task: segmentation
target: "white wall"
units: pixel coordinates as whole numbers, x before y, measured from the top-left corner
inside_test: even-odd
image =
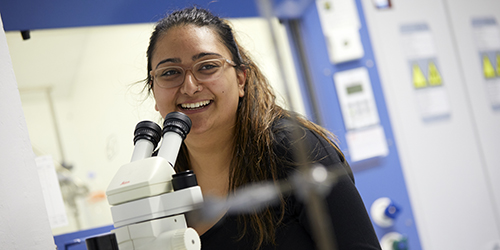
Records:
[[[482,166],[486,175],[485,182],[491,191],[490,195],[495,203],[495,208],[497,212],[495,219],[500,228],[500,115],[500,110],[493,110],[491,103],[488,97],[488,92],[492,89],[487,89],[485,82],[478,45],[475,41],[477,37],[471,24],[473,18],[495,18],[497,24],[496,29],[497,35],[500,34],[500,1],[490,0],[477,0],[473,1],[465,0],[445,0],[450,18],[450,24],[456,43],[457,54],[460,61],[466,89],[475,127],[476,138],[479,145],[478,149],[482,156]],[[500,88],[500,58],[493,62],[497,71],[497,87]],[[492,46],[496,46],[497,56],[500,56],[500,41]],[[497,89],[496,95],[500,98],[500,93]]]
[[[463,34],[459,37],[454,36],[445,1],[426,0],[414,1],[394,1],[390,10],[377,10],[371,1],[362,1],[375,56],[403,170],[412,204],[417,226],[423,249],[437,250],[442,249],[466,250],[471,249],[495,249],[500,246],[500,226],[497,219],[500,213],[492,197],[495,191],[490,184],[480,139],[479,141],[476,119],[480,119],[470,100],[470,89],[465,85],[474,85],[478,79],[464,78],[474,67],[480,67],[479,60],[470,61],[467,67],[461,64],[459,51],[470,48],[464,47],[456,48],[455,45],[465,39],[474,39]],[[417,91],[413,86],[409,59],[405,53],[405,46],[400,29],[402,24],[424,23],[428,25],[436,51],[435,55],[439,63],[439,68],[450,107],[450,118],[430,122],[423,120],[418,108]],[[490,125],[482,124],[480,133],[493,138],[498,138],[500,131],[499,123],[489,119]],[[458,27],[461,31],[467,30],[468,17],[457,12],[452,18],[466,22]],[[485,6],[486,12],[498,13],[499,9],[490,4]],[[498,140],[495,144],[489,144],[485,150],[498,152]],[[470,5],[479,5],[479,1],[465,0],[450,5],[458,5],[466,2]],[[496,160],[489,163],[497,169],[500,163],[497,156]],[[498,180],[498,176],[491,178]]]
[[[31,249],[35,250],[42,249],[56,249],[52,236],[35,162],[35,156],[32,150],[15,78],[2,23],[0,19],[0,139],[0,249]]]
[[[66,206],[70,222],[69,226],[53,229],[55,235],[88,228],[112,224],[108,203],[102,195],[119,167],[129,161],[133,151],[133,130],[138,121],[148,119],[160,123],[161,118],[154,110],[154,102],[141,94],[142,83],[133,84],[145,78],[146,68],[146,51],[153,24],[132,25],[32,31],[30,40],[22,41],[19,32],[8,32],[7,37],[17,78],[19,83],[23,108],[25,113],[29,132],[37,154],[51,154],[57,162],[62,160],[46,92],[43,87],[51,87],[55,108],[55,120],[59,128],[66,161],[74,166],[71,176],[89,188],[90,193],[76,200],[80,214],[78,219],[72,218],[71,207]],[[244,47],[250,51],[277,91],[280,102],[284,104],[284,82],[279,75],[276,54],[272,45],[268,26],[264,20],[252,18],[232,20],[236,33]],[[305,113],[295,77],[286,80],[292,84],[291,92],[294,96],[294,108],[301,113]],[[280,30],[281,49],[288,47],[284,34],[284,30]],[[294,73],[292,61],[288,59],[289,64],[283,66]],[[290,54],[286,53],[284,58],[291,58]]]

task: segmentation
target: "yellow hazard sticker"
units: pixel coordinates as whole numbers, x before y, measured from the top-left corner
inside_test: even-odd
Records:
[[[413,83],[415,88],[423,88],[427,86],[427,81],[423,73],[418,64],[414,63],[412,67],[413,69]]]
[[[483,58],[483,69],[484,77],[488,79],[488,78],[492,78],[496,77],[496,75],[495,70],[488,56],[486,55],[484,55]]]
[[[435,86],[442,85],[442,79],[440,74],[434,62],[430,61],[428,66],[429,72],[429,81],[430,85]]]
[[[496,67],[497,75],[500,76],[500,54],[496,54]]]

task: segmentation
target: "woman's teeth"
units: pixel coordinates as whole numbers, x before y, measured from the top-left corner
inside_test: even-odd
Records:
[[[181,107],[184,109],[194,109],[203,107],[209,104],[211,102],[208,100],[204,101],[198,102],[197,103],[193,103],[181,104]]]

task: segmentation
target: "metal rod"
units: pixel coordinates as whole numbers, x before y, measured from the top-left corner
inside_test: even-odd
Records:
[[[66,162],[65,153],[63,147],[57,120],[55,110],[51,93],[52,91],[52,87],[46,87],[45,90],[49,106],[55,132],[56,139],[61,159],[61,165],[66,168]]]
[[[298,58],[300,66],[299,67],[301,70],[303,75],[303,79],[307,92],[309,103],[311,106],[311,112],[310,116],[312,117],[313,121],[319,125],[324,126],[317,100],[314,88],[314,83],[308,62],[305,50],[305,46],[303,43],[302,38],[300,34],[300,21],[292,19],[287,21],[290,31],[294,45]]]
[[[271,34],[273,46],[276,52],[278,59],[279,73],[281,78],[284,82],[285,96],[287,104],[292,108],[290,109],[295,110],[292,100],[290,90],[288,85],[286,76],[284,68],[284,61],[283,56],[279,48],[278,44],[278,40],[276,36],[276,31],[274,26],[272,23],[272,18],[273,16],[272,11],[272,7],[270,2],[266,0],[258,0],[258,4],[259,10],[261,14],[266,20]]]

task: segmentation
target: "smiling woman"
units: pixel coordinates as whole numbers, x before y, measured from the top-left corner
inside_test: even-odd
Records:
[[[189,144],[195,141],[208,141],[206,136],[230,139],[234,136],[230,132],[235,123],[236,111],[239,98],[244,96],[243,88],[245,81],[244,68],[240,63],[240,67],[235,67],[225,62],[226,58],[232,58],[228,49],[220,42],[215,32],[207,27],[197,27],[191,24],[172,28],[165,34],[161,35],[157,41],[153,54],[150,60],[156,71],[164,72],[160,67],[177,68],[179,72],[185,72],[182,67],[191,68],[184,74],[178,74],[172,73],[173,70],[167,71],[172,75],[168,76],[155,74],[150,83],[156,102],[156,108],[163,117],[170,112],[179,111],[186,113],[193,120],[193,126],[190,132],[192,136],[185,142]],[[203,65],[205,67],[211,62],[212,67],[217,61],[219,66],[209,77],[203,74],[207,69],[201,70]],[[167,83],[171,83],[168,88],[162,87]],[[227,64],[231,67],[222,67]],[[197,107],[195,110],[190,107]],[[202,106],[202,102],[207,104]]]
[[[346,174],[327,199],[330,214],[337,215],[330,220],[334,226],[340,249],[360,246],[376,246],[372,229],[362,203],[350,177],[350,170],[341,154],[330,140],[326,131],[280,107],[270,86],[271,81],[276,88],[279,79],[272,71],[274,50],[260,50],[272,43],[264,30],[267,26],[257,20],[232,20],[239,25],[238,39],[234,39],[233,31],[227,22],[199,9],[187,9],[171,15],[159,23],[149,45],[146,87],[151,90],[154,103],[146,103],[139,107],[127,87],[133,82],[144,77],[142,69],[147,67],[142,60],[151,26],[102,27],[75,31],[76,34],[87,34],[82,39],[62,44],[54,43],[54,36],[61,40],[61,33],[50,34],[44,40],[42,31],[33,32],[30,41],[15,45],[15,39],[21,40],[17,32],[9,45],[17,67],[25,67],[26,76],[36,77],[25,81],[23,76],[18,75],[19,83],[42,83],[42,67],[57,66],[45,79],[54,83],[61,75],[56,72],[72,73],[63,82],[69,93],[64,95],[54,95],[55,108],[61,130],[63,145],[74,168],[74,176],[80,178],[92,190],[105,190],[117,168],[129,161],[132,149],[132,127],[142,118],[156,119],[159,115],[151,115],[155,105],[161,116],[174,110],[186,113],[193,121],[193,129],[186,139],[178,159],[176,170],[193,170],[205,195],[228,196],[242,186],[264,180],[279,181],[287,178],[296,167],[293,154],[295,142],[290,134],[290,125],[299,122],[304,139],[314,150],[309,153],[311,159]],[[240,216],[226,215],[210,224],[189,224],[201,234],[203,249],[289,249],[313,249],[312,231],[303,205],[292,196],[283,196],[280,204],[255,213]],[[52,141],[52,127],[41,127],[43,112],[38,111],[46,101],[34,102],[23,98],[23,104],[33,145]],[[82,199],[78,204],[83,228],[70,227],[72,231],[111,224],[108,206],[103,202],[92,204]],[[155,70],[175,65],[174,71],[162,71],[182,75],[180,86],[163,88]],[[75,57],[74,72],[66,68],[70,63],[57,57],[52,51],[82,52],[80,57]],[[202,77],[200,70],[219,68],[216,64],[198,64],[203,61],[213,62],[226,59],[220,69],[218,77]],[[259,60],[260,67],[241,46],[243,42]],[[49,50],[37,43],[46,40],[53,50]],[[109,158],[105,148],[111,148],[116,157]],[[267,81],[260,69],[272,78]],[[98,210],[108,212],[99,217]],[[52,52],[40,58],[39,53]],[[24,53],[25,58],[20,58],[19,53]],[[56,151],[54,159],[59,158]],[[24,72],[18,68],[16,72]]]
[[[335,137],[323,128],[276,105],[276,97],[268,81],[247,53],[238,43],[228,22],[203,9],[189,8],[172,13],[158,23],[151,36],[147,52],[148,62],[146,85],[154,97],[156,110],[164,117],[171,112],[178,111],[187,114],[192,120],[192,128],[182,145],[175,167],[177,172],[190,169],[195,173],[203,193],[222,197],[226,197],[244,185],[260,181],[278,181],[287,179],[298,166],[296,153],[301,144],[306,148],[307,163],[319,163],[340,174],[337,183],[325,200],[334,230],[330,236],[336,239],[339,249],[381,249],[361,199],[355,187],[351,170],[342,153],[333,141]],[[316,248],[305,206],[292,195],[281,197],[280,205],[268,207],[262,211],[236,216],[223,214],[215,221],[202,224],[191,221],[187,223],[201,234],[202,249],[312,249]],[[299,137],[292,136],[292,128],[298,125]]]
[[[146,50],[154,23],[142,24],[31,31],[31,40],[23,41],[18,32],[7,32],[6,35],[30,135],[30,140],[37,155],[51,155],[57,165],[64,158],[72,167],[71,177],[81,185],[89,188],[91,195],[106,190],[112,178],[120,167],[129,162],[133,147],[133,129],[137,122],[147,119],[159,122],[161,118],[160,112],[155,112],[153,98],[145,98],[141,91],[143,86],[135,83],[146,76]],[[284,81],[277,73],[276,55],[272,50],[271,39],[267,24],[262,18],[240,18],[231,20],[240,42],[247,48],[252,48],[252,54],[257,62],[262,65],[265,73],[272,81],[273,87],[278,91],[283,88]],[[53,229],[53,234],[57,235],[113,224],[109,206],[105,198],[98,201],[85,196],[76,196],[68,193],[66,200],[66,209],[69,225]],[[60,155],[55,133],[54,122],[58,125],[65,157]],[[45,91],[49,86],[51,90],[50,95],[53,99],[55,116],[53,120]],[[296,91],[293,106],[297,111],[302,113],[300,92]],[[280,48],[286,49],[289,44],[284,40],[280,42]],[[196,103],[185,104],[184,108],[195,107]],[[280,29],[281,38],[286,39],[284,30]],[[231,68],[231,64],[225,63],[225,69]],[[187,74],[192,74],[187,66]],[[274,20],[278,28],[282,27]],[[67,194],[63,186],[63,195]]]

